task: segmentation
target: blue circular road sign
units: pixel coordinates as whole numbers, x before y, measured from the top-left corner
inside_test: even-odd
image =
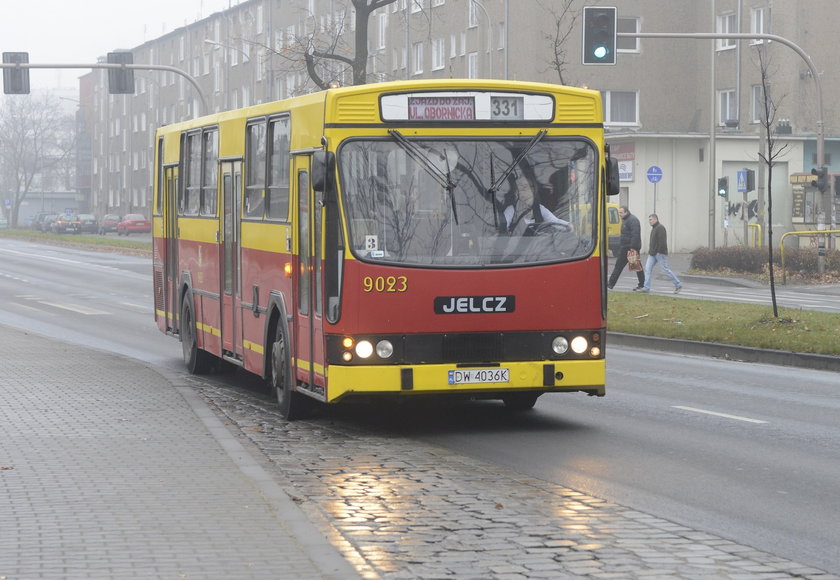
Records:
[[[655,165],[648,168],[647,173],[647,178],[650,182],[655,184],[661,180],[663,175],[662,169],[658,166]]]

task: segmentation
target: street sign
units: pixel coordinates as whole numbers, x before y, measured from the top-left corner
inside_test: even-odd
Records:
[[[743,193],[747,192],[747,170],[739,170],[736,172],[737,178],[737,191]]]
[[[663,173],[660,167],[654,165],[648,168],[647,173],[647,177],[648,181],[655,184],[662,180]]]

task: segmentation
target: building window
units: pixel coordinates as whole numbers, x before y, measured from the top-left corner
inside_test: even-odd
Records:
[[[635,91],[603,91],[602,96],[604,107],[605,125],[620,126],[632,126],[639,125],[638,116],[638,93]]]
[[[432,40],[431,49],[432,47],[432,70],[439,70],[444,68],[445,56],[445,45],[443,36]]]
[[[616,48],[617,52],[634,52],[639,53],[639,37],[618,37]],[[639,18],[617,18],[617,32],[622,33],[639,33]]]
[[[423,42],[413,44],[413,67],[412,74],[423,74]]]
[[[432,0],[432,6],[440,6],[445,4],[445,0]]]
[[[424,5],[424,0],[411,0],[411,13],[414,13],[419,12],[423,9]]]
[[[383,50],[386,46],[387,28],[388,22],[388,18],[387,13],[383,12],[378,15],[378,48]]]
[[[734,89],[725,90],[719,91],[719,111],[720,115],[719,120],[719,125],[726,125],[728,121],[738,121],[738,116],[736,94]]]
[[[738,33],[737,16],[735,13],[718,16],[717,21],[717,32],[723,34]],[[717,49],[721,50],[733,48],[737,45],[735,39],[717,39]]]
[[[476,6],[474,0],[468,0],[467,4],[468,8],[468,28],[474,28],[478,26],[478,19]]]
[[[751,34],[770,34],[770,7],[757,7],[751,9]],[[750,44],[759,44],[765,41],[762,39],[757,40],[752,40]]]
[[[504,50],[506,45],[506,27],[505,22],[498,22],[498,40],[497,44],[498,46],[498,50]]]
[[[467,59],[467,78],[478,78],[478,52],[469,52]]]

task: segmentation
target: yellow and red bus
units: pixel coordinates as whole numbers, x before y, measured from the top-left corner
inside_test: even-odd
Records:
[[[290,420],[307,414],[316,402],[334,403],[351,396],[444,394],[499,399],[513,409],[530,409],[544,392],[582,392],[602,397],[605,387],[606,253],[605,196],[618,192],[618,173],[605,145],[600,94],[595,91],[539,83],[452,79],[397,82],[346,87],[211,115],[157,130],[153,224],[155,317],[160,330],[181,339],[186,366],[194,374],[233,364],[265,378],[276,393],[282,414]]]

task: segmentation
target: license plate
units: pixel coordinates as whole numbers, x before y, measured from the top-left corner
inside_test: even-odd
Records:
[[[448,371],[448,381],[450,385],[485,383],[505,383],[509,382],[509,369],[505,368],[476,368],[474,369],[466,369],[452,370]]]

